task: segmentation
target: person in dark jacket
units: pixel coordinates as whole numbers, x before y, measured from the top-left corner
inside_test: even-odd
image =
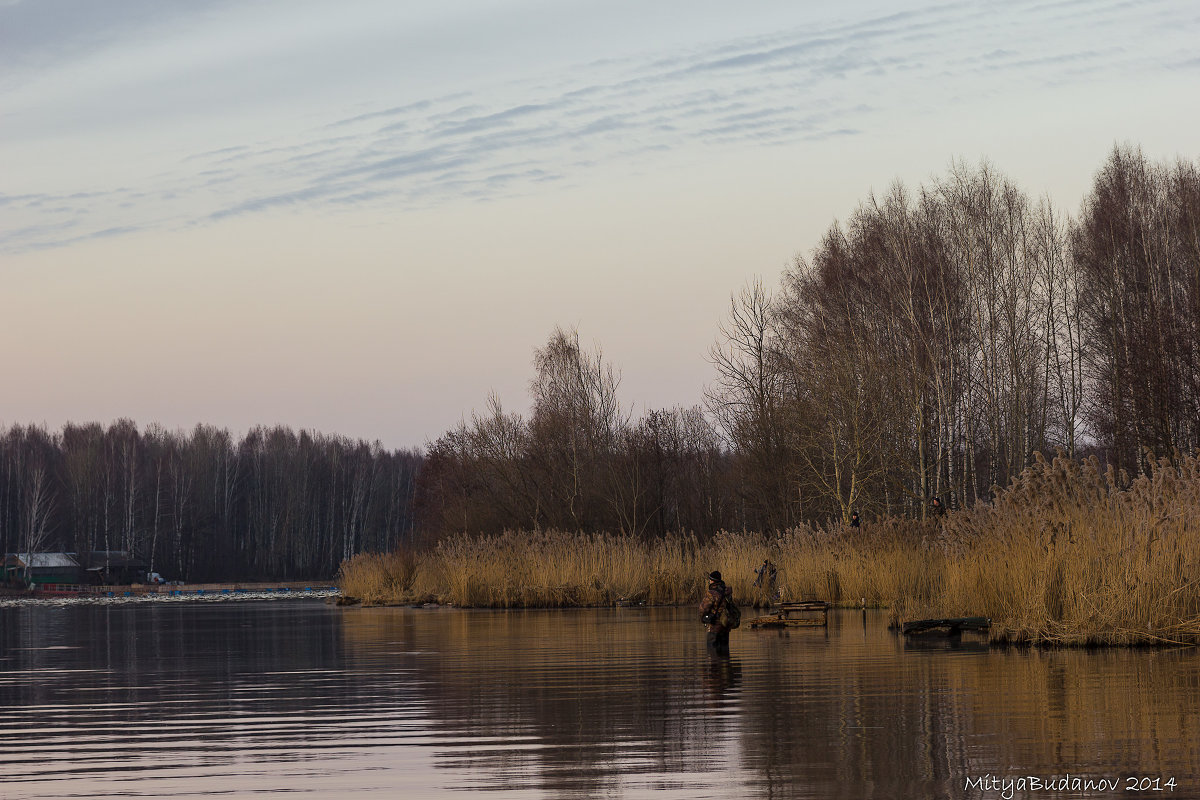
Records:
[[[939,497],[934,496],[932,499],[930,509],[932,514],[939,517],[945,515],[946,509]]]
[[[719,655],[728,655],[729,649],[728,641],[729,637],[729,629],[719,623],[720,613],[726,601],[731,599],[732,593],[723,581],[720,571],[714,571],[708,575],[708,586],[707,593],[700,607],[701,621],[707,625],[707,646],[710,652]]]
[[[850,527],[855,528],[860,527],[860,520],[859,515],[857,511],[852,512],[850,519]]]

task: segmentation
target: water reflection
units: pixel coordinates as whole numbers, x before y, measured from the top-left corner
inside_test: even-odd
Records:
[[[254,796],[267,792],[299,792],[311,797],[437,795],[484,789],[515,797],[998,797],[966,786],[967,779],[988,776],[1173,776],[1179,797],[1199,795],[1196,694],[1200,665],[1193,651],[1076,651],[992,650],[976,638],[905,640],[885,630],[883,613],[835,612],[828,629],[734,632],[730,658],[710,657],[691,610],[476,611],[401,609],[340,609],[304,601],[171,606],[0,609],[0,795],[5,798]]]

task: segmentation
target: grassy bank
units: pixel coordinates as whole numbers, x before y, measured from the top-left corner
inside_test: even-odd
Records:
[[[340,585],[344,594],[374,604],[432,600],[464,606],[509,607],[609,605],[621,601],[676,604],[699,602],[709,570],[720,569],[739,600],[761,604],[768,599],[753,584],[755,567],[768,557],[779,567],[779,582],[786,598],[814,597],[842,603],[890,606],[898,620],[940,616],[990,616],[993,621],[992,637],[1003,641],[1078,644],[1200,643],[1200,460],[1184,457],[1176,467],[1163,461],[1135,481],[1100,471],[1094,461],[1040,460],[990,504],[928,522],[892,519],[866,524],[861,528],[800,528],[772,537],[754,533],[724,533],[705,543],[684,535],[649,541],[617,535],[519,531],[491,538],[455,537],[418,556],[410,553],[359,556],[343,564]]]
[[[993,637],[1008,640],[1071,644],[1200,643],[1200,458],[1181,458],[1177,467],[1161,460],[1147,474],[1132,480],[1099,470],[1094,460],[1077,463],[1061,457],[1049,462],[1040,459],[991,505],[949,516],[946,521],[943,550],[947,555],[940,588],[932,597],[928,609],[938,613],[971,606],[994,618]],[[903,613],[910,608],[910,599],[900,597],[895,605]]]
[[[851,536],[844,529],[794,529],[774,538],[755,533],[723,533],[702,544],[692,536],[676,535],[648,541],[622,535],[551,532],[512,532],[492,537],[455,537],[441,542],[434,550],[418,555],[406,552],[360,555],[343,564],[338,582],[344,594],[370,604],[402,603],[425,600],[471,607],[557,607],[610,605],[622,601],[657,604],[699,603],[706,585],[705,574],[719,568],[739,600],[760,606],[768,603],[767,589],[754,586],[755,570],[768,556],[778,568],[778,581],[784,596],[821,598],[854,604],[885,605],[900,597],[929,597],[932,590],[930,565],[942,559],[925,546],[938,526],[894,520],[866,526]]]

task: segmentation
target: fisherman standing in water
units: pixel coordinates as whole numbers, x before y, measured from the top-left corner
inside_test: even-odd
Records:
[[[707,647],[710,653],[720,656],[729,656],[729,628],[721,623],[721,613],[726,603],[732,602],[732,593],[730,588],[726,586],[719,571],[712,571],[708,577],[708,588],[706,596],[700,607],[701,621],[707,625]]]

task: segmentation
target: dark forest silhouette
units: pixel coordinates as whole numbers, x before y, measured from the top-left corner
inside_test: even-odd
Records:
[[[845,222],[832,226],[811,254],[790,264],[774,292],[756,281],[735,295],[710,355],[716,375],[701,406],[647,411],[636,418],[617,402],[618,372],[572,330],[556,330],[535,354],[529,415],[505,411],[499,400],[430,443],[425,454],[278,427],[253,430],[238,442],[225,431],[201,426],[188,435],[132,425],[69,425],[55,435],[37,427],[12,427],[0,441],[0,546],[5,550],[137,550],[168,578],[327,577],[350,555],[432,543],[449,534],[545,529],[654,536],[680,530],[706,537],[720,530],[778,531],[805,522],[925,515],[934,496],[956,509],[987,499],[1033,462],[1035,453],[1093,454],[1134,476],[1153,459],[1200,451],[1200,168],[1191,161],[1152,163],[1137,148],[1116,147],[1074,219],[1029,196],[989,166],[962,166],[913,192],[900,185],[866,200]]]
[[[364,442],[277,427],[255,429],[237,441],[226,431],[200,425],[190,435],[153,428],[141,433],[128,419],[109,425],[69,425],[53,436],[40,427],[13,427],[0,440],[0,545],[7,551],[135,551],[168,580],[330,577],[342,561],[359,552],[386,550],[407,543],[413,534],[412,497],[421,457],[413,451],[390,452]]]

